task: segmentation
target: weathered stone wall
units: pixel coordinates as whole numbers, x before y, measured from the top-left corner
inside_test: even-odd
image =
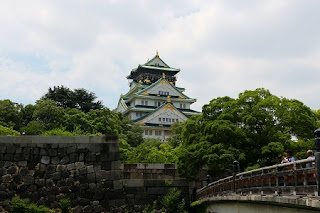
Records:
[[[120,193],[114,188],[113,181],[119,180],[123,178],[123,174],[120,168],[119,153],[119,149],[117,141],[109,138],[101,137],[69,137],[53,136],[49,137],[35,136],[22,136],[20,137],[0,137],[0,211],[9,210],[8,205],[11,198],[17,194],[22,198],[29,198],[32,202],[45,205],[51,208],[57,208],[59,200],[63,198],[70,198],[72,202],[72,206],[81,206],[85,212],[90,212],[94,208],[96,212],[105,211],[110,208],[109,202],[117,203],[120,196],[113,196]]]
[[[58,208],[59,199],[70,198],[72,205],[77,212],[96,212],[117,211],[125,204],[130,211],[141,212],[145,205],[152,204],[156,200],[160,201],[165,194],[169,191],[170,187],[176,187],[181,190],[183,197],[188,198],[195,185],[179,177],[175,165],[171,164],[120,164],[119,145],[116,138],[96,137],[32,136],[5,137],[0,135],[0,212],[8,211],[10,199],[17,194],[22,198],[29,198],[31,202],[47,206],[51,208]],[[204,182],[199,182],[197,188],[201,188]],[[201,179],[206,179],[204,174]]]

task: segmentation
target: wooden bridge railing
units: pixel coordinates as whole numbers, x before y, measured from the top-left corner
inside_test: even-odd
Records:
[[[315,159],[306,159],[288,163],[275,165],[236,174],[236,175],[227,177],[213,182],[202,188],[197,191],[197,199],[213,196],[221,195],[242,194],[240,195],[253,194],[298,195],[306,195],[311,196],[318,195],[314,163]]]

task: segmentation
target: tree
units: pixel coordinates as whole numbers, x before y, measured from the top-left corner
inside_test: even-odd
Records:
[[[23,121],[21,111],[22,107],[23,108],[22,104],[15,103],[7,99],[5,100],[0,100],[0,125],[6,126],[7,127],[11,127],[15,130],[19,130],[22,125]]]
[[[167,140],[168,143],[175,148],[176,147],[180,145],[182,141],[181,135],[183,126],[183,123],[179,122],[175,122],[170,128],[171,132],[171,134]]]
[[[62,120],[64,113],[64,109],[61,107],[57,106],[55,102],[53,100],[47,99],[43,99],[45,100],[40,100],[36,101],[35,110],[34,109],[33,120],[42,122],[45,130],[49,130],[60,126],[62,122]]]
[[[5,127],[1,125],[0,126],[0,135],[7,136],[14,136],[19,135],[21,134],[17,131],[16,131],[9,127]]]
[[[82,88],[80,89],[75,89],[72,95],[72,99],[74,103],[74,106],[80,110],[85,112],[89,112],[90,110],[101,109],[103,108],[102,102],[100,101],[94,102],[97,97],[96,97],[95,93],[91,92],[88,91]]]
[[[195,116],[183,123],[181,137],[183,150],[179,156],[178,164],[178,168],[181,174],[191,179],[195,177],[195,173],[200,170],[203,166],[207,166],[209,172],[213,177],[217,177],[225,172],[230,172],[233,160],[239,160],[242,169],[258,164],[261,166],[269,165],[278,161],[274,156],[281,152],[294,145],[290,138],[294,136],[301,140],[306,140],[313,137],[312,133],[316,127],[316,118],[314,112],[308,107],[301,102],[284,98],[279,98],[263,88],[259,88],[253,91],[245,91],[239,94],[238,98],[234,99],[229,97],[221,97],[211,100],[210,103],[203,106],[202,115]]]
[[[145,142],[142,143],[136,147],[131,147],[130,151],[126,153],[125,152],[126,156],[123,158],[126,159],[127,164],[128,163],[175,163],[177,160],[176,150],[169,144],[167,143],[161,143],[160,140],[151,138],[149,139],[145,139]],[[128,146],[127,149],[128,151]]]
[[[86,90],[82,88],[78,89],[76,89],[73,91],[69,89],[69,88],[62,85],[63,86],[54,86],[53,89],[50,86],[47,93],[40,99],[50,99],[56,102],[57,106],[64,108],[75,108],[80,110],[84,112],[88,112],[91,110],[100,109],[104,108],[101,101],[95,101],[97,97],[96,97],[95,93]]]

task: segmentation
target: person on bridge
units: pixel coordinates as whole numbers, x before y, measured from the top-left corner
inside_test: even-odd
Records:
[[[292,155],[292,150],[287,150],[286,153],[286,157],[289,162],[294,162],[295,160],[295,159]]]
[[[287,158],[283,155],[281,153],[280,157],[281,161],[281,164],[286,163],[288,163],[289,162]]]
[[[308,150],[307,153],[307,159],[314,159],[315,158],[313,154],[313,151],[312,150]],[[314,161],[312,164],[311,162],[306,164],[306,168],[310,168],[314,166]]]

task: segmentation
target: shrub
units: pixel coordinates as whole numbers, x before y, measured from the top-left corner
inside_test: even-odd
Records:
[[[16,131],[11,128],[0,125],[0,135],[11,136],[20,135],[20,133]]]
[[[12,198],[11,203],[11,209],[12,213],[45,213],[50,212],[52,211],[48,208],[42,205],[38,206],[35,204],[29,203],[29,199],[20,199],[20,197],[18,196],[16,196]]]
[[[71,203],[70,199],[61,199],[59,203],[61,210],[62,213],[69,213],[71,209]]]
[[[20,199],[20,197],[16,196],[12,198],[11,203],[11,209],[12,213],[25,213],[27,211],[29,203],[29,200],[27,199]]]
[[[170,213],[183,213],[187,212],[185,210],[186,205],[185,204],[185,200],[181,198],[181,191],[176,188],[171,188],[166,196],[165,195],[162,201],[162,205],[164,206],[165,210],[165,212]]]

